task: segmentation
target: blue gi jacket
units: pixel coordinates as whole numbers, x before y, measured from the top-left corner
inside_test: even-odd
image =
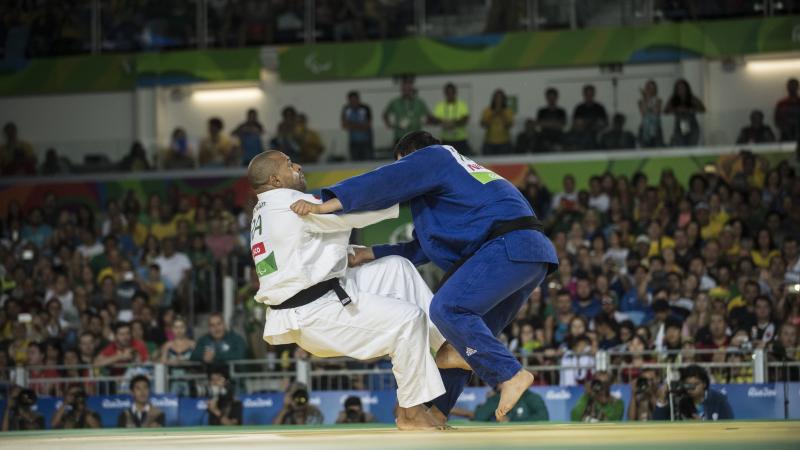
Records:
[[[475,252],[487,240],[493,222],[534,215],[530,205],[515,186],[498,175],[461,155],[449,146],[434,145],[414,152],[393,163],[322,190],[322,200],[338,198],[342,204],[344,213],[382,209],[409,200],[415,228],[415,239],[406,243],[373,247],[375,256],[398,255],[405,257],[417,265],[431,261],[444,270],[449,270],[456,261]],[[520,242],[509,243],[509,259],[514,260],[558,264],[554,246],[543,233],[508,233],[507,238]]]

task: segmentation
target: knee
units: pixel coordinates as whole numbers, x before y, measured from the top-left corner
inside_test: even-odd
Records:
[[[453,310],[447,302],[441,301],[433,301],[430,306],[429,311],[431,321],[438,327],[441,328],[446,327],[452,319]]]

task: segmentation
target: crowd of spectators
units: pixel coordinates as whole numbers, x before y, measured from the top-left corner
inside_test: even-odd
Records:
[[[542,153],[643,148],[648,149],[666,146],[695,146],[701,143],[701,131],[697,115],[706,111],[686,80],[675,81],[673,92],[665,102],[659,97],[657,84],[651,79],[643,85],[638,103],[640,118],[638,131],[634,133],[626,127],[627,117],[620,113],[609,114],[603,104],[595,100],[596,90],[592,84],[582,87],[583,102],[576,104],[570,117],[559,103],[559,91],[553,87],[545,90],[545,105],[537,110],[535,116],[525,118],[502,89],[495,90],[488,105],[480,111],[478,122],[485,131],[480,153],[484,155]],[[142,171],[158,168],[175,169],[241,167],[266,148],[278,149],[302,164],[341,160],[339,156],[325,154],[325,144],[320,134],[309,125],[308,115],[286,105],[281,112],[281,119],[274,133],[269,133],[259,119],[257,109],[249,109],[244,120],[228,134],[222,119],[215,117],[208,119],[206,135],[197,141],[191,139],[183,128],[175,128],[168,144],[149,155],[147,149],[139,142],[132,143],[129,153],[117,163],[102,166],[97,170]],[[442,99],[431,108],[418,96],[413,77],[401,77],[400,95],[389,102],[381,114],[383,125],[390,130],[395,141],[408,132],[428,127],[436,128],[444,144],[451,145],[464,155],[476,154],[469,144],[467,129],[472,112],[468,103],[458,97],[458,87],[451,82],[444,85]],[[764,113],[757,109],[750,112],[750,124],[739,131],[736,143],[742,145],[775,142],[794,142],[800,140],[800,99],[797,79],[791,78],[786,83],[787,95],[776,103],[773,116],[776,131],[766,124]],[[46,151],[44,160],[40,165],[32,145],[20,137],[17,126],[10,121],[3,128],[3,143],[0,147],[0,175],[65,174],[75,171],[75,164],[52,148]],[[381,156],[375,149],[372,107],[363,102],[358,91],[349,91],[341,111],[341,127],[348,135],[349,161],[372,160]],[[662,115],[674,115],[673,130],[667,137],[662,129]],[[523,128],[514,139],[513,130],[518,122]]]

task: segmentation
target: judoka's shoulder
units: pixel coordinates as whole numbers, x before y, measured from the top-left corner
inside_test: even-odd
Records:
[[[318,203],[321,201],[315,196],[291,189],[285,189],[281,188],[268,191],[258,195],[258,202],[256,207],[262,206],[268,209],[282,209],[287,208],[293,203],[298,200],[305,200],[311,202]]]
[[[453,159],[451,151],[446,146],[440,145],[432,145],[418,150],[405,157],[421,162],[424,161],[428,162],[441,161],[445,159]]]

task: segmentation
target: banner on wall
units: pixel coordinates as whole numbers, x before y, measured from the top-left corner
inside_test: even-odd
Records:
[[[794,28],[800,24],[798,16],[700,22],[664,23],[648,26],[524,32],[438,39],[419,37],[380,41],[307,45],[284,48],[279,54],[279,73],[283,81],[312,81],[395,76],[409,73],[426,74],[515,70],[553,67],[584,66],[615,63],[672,62],[695,57],[716,58],[766,52],[798,50],[800,45],[794,38]]]

